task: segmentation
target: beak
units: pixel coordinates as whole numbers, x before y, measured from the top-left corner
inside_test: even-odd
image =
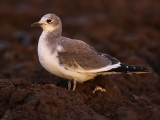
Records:
[[[31,23],[31,27],[34,27],[41,26],[45,23],[36,22],[32,24]]]

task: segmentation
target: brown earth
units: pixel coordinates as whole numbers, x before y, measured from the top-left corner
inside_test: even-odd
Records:
[[[3,120],[72,120],[153,120],[160,120],[160,54],[160,4],[159,0],[113,0],[92,0],[88,1],[84,0],[79,1],[71,0],[41,0],[37,1],[27,0],[29,1],[21,0],[1,0],[0,3],[0,84],[0,119]],[[69,37],[83,40],[93,46],[98,50],[114,56],[124,63],[148,67],[152,70],[150,74],[130,75],[123,74],[119,75],[101,76],[94,79],[78,85],[75,92],[67,90],[67,80],[51,75],[40,66],[37,55],[37,43],[41,30],[30,28],[30,24],[40,19],[45,13],[54,13],[61,17],[63,25],[63,35]],[[106,92],[97,91],[93,93],[94,89],[98,86],[105,88]]]

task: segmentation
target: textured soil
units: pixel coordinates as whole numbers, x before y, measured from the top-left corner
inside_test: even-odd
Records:
[[[81,0],[78,1],[74,0],[41,0],[37,1],[29,0],[14,0],[7,2],[7,0],[1,0],[0,3],[0,83],[0,119],[3,120],[83,120],[160,120],[160,4],[159,0],[90,0],[91,1]],[[78,84],[75,92],[67,90],[67,80],[52,75],[42,68],[38,60],[37,51],[37,43],[41,32],[41,28],[30,28],[30,24],[39,20],[45,13],[55,13],[62,19],[63,27],[63,35],[72,38],[80,39],[95,47],[99,51],[107,53],[115,57],[124,63],[148,67],[152,72],[148,74],[130,75],[123,74],[119,75],[101,76],[82,84]],[[93,91],[99,86],[102,90]]]

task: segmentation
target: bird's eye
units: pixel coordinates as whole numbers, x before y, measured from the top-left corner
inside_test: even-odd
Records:
[[[49,19],[48,18],[47,23],[51,23],[52,21],[53,20]]]

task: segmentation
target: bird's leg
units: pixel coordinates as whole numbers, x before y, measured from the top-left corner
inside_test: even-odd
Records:
[[[76,89],[76,85],[77,83],[74,79],[73,91]]]
[[[71,82],[72,81],[68,80],[68,90],[72,89],[71,88]]]

